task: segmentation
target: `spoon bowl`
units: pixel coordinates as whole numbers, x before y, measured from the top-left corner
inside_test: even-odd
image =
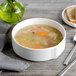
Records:
[[[73,39],[73,42],[76,43],[76,34]]]
[[[75,45],[72,50],[69,54],[65,61],[64,60],[64,65],[68,65],[68,63],[70,60],[72,56],[76,49],[76,35],[74,35],[73,40],[73,41],[75,44]]]

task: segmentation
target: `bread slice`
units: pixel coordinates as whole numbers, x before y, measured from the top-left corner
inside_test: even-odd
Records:
[[[75,20],[76,18],[76,7],[75,9]]]
[[[66,16],[69,21],[73,23],[76,23],[76,6],[72,7],[70,7],[66,9]]]

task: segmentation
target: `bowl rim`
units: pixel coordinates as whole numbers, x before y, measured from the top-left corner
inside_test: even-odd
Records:
[[[41,50],[52,49],[58,46],[59,45],[61,45],[59,44],[63,42],[62,41],[66,38],[66,31],[62,25],[58,22],[54,20],[47,18],[31,18],[24,20],[16,24],[12,30],[12,35],[11,33],[12,37],[13,41],[14,40],[16,44],[25,49],[32,50]],[[58,44],[55,46],[47,48],[39,49],[35,49],[26,47],[18,43],[15,39],[13,35],[13,31],[16,26],[18,26],[18,24],[23,22],[27,20],[32,20],[33,19],[44,19],[52,21],[58,24],[58,26],[59,24],[62,29],[63,29],[64,33],[63,39],[62,39],[60,43]],[[57,28],[56,27],[56,29],[57,29]]]

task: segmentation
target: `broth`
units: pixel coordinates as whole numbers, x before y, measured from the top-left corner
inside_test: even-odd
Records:
[[[23,46],[30,48],[36,49],[40,49],[47,48],[55,46],[61,42],[63,38],[63,37],[60,31],[53,27],[48,25],[40,24],[35,24],[37,25],[32,25],[21,28],[20,30],[16,32],[15,36],[15,40],[20,44]]]

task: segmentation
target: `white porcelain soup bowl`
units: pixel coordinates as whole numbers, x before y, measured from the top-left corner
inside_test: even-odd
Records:
[[[34,61],[44,61],[57,58],[64,50],[65,46],[66,36],[66,32],[63,26],[57,22],[53,20],[45,18],[30,18],[32,19],[28,19],[23,21],[19,23],[13,28],[12,33],[12,43],[13,49],[17,55],[21,56],[23,58]],[[57,45],[53,47],[42,49],[34,49],[25,47],[21,45],[17,42],[16,41],[14,38],[15,35],[18,30],[26,26],[29,26],[33,24],[44,24],[52,26],[56,28],[61,32],[63,36],[63,40]]]

